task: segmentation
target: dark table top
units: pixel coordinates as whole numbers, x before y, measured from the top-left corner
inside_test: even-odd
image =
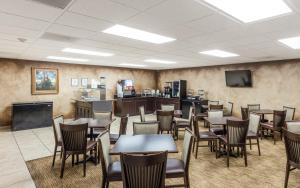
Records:
[[[221,118],[212,118],[204,117],[204,119],[210,123],[212,125],[225,125],[227,124],[227,120],[235,120],[237,121],[242,119],[232,116],[225,116]]]
[[[108,127],[115,119],[109,120],[104,120],[104,119],[102,120],[90,118],[80,118],[78,119],[73,121],[67,124],[81,124],[88,123],[88,127],[91,128],[102,128],[104,129]]]
[[[273,114],[274,112],[274,110],[268,109],[261,109],[259,110],[251,111],[251,113],[262,114]]]
[[[154,153],[163,151],[167,151],[166,150],[170,153],[178,153],[177,147],[172,136],[171,135],[163,134],[158,134],[156,135],[121,135],[120,137],[112,149],[111,148],[110,154],[114,155],[118,155],[121,153],[128,153],[143,154]]]

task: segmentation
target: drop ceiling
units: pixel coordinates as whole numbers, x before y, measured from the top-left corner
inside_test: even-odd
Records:
[[[300,0],[284,0],[293,11],[289,14],[250,23],[241,23],[225,15],[221,12],[195,0],[69,0],[64,0],[64,4],[59,1],[49,3],[45,0],[0,0],[0,57],[68,63],[74,63],[123,67],[132,64],[146,65],[142,69],[163,69],[230,64],[274,60],[300,58],[299,50],[294,50],[279,42],[280,39],[300,36]],[[155,44],[107,34],[102,31],[117,24],[122,25],[177,39],[175,41],[162,44]],[[115,56],[107,57],[89,56],[62,52],[64,48],[71,48],[111,53]],[[216,49],[238,54],[238,57],[220,58],[206,55],[198,52]],[[84,62],[61,61],[45,59],[49,56],[59,56],[73,58],[89,59],[90,61]],[[163,64],[147,62],[147,58],[175,62],[171,64]]]

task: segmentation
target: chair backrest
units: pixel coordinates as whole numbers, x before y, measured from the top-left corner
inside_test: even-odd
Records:
[[[174,111],[169,111],[157,110],[157,120],[159,123],[159,127],[160,131],[170,131],[172,130],[172,126],[173,122]]]
[[[189,110],[189,114],[188,119],[191,124],[193,113],[194,115],[194,107],[192,106],[190,106]]]
[[[292,163],[293,166],[300,167],[300,134],[298,134],[288,131],[284,128],[283,129],[283,133],[285,142],[285,146],[287,158],[290,163]]]
[[[182,160],[184,164],[185,172],[188,172],[189,165],[190,161],[191,149],[192,149],[193,139],[194,139],[192,131],[188,128],[185,129],[183,144],[182,159]]]
[[[121,157],[121,166],[122,172],[123,188],[160,188],[165,187],[165,183],[167,156],[167,152],[163,152],[161,153],[145,155],[134,155],[122,153],[120,159]]]
[[[151,122],[146,121],[148,122],[133,122],[133,133],[134,135],[149,134],[158,134],[159,132],[159,122],[155,121]]]
[[[260,110],[260,104],[249,104],[247,105],[248,109],[248,112],[251,113],[253,111]]]
[[[175,109],[175,105],[173,104],[161,104],[161,110],[164,111],[174,111]]]
[[[233,110],[233,103],[232,102],[228,102],[225,109],[226,110],[228,115],[232,116]]]
[[[194,135],[196,139],[199,139],[200,138],[199,129],[198,120],[196,116],[195,117],[194,115],[193,120],[192,126]]]
[[[226,127],[227,133],[226,133],[228,144],[233,145],[242,145],[246,143],[246,138],[248,130],[249,120],[243,120],[239,121],[227,120],[227,124]]]
[[[127,126],[129,115],[125,116],[124,116],[120,118],[120,122],[119,135],[125,135],[126,134]]]
[[[223,116],[223,111],[208,111],[208,118],[222,118]]]
[[[209,100],[208,102],[208,106],[213,105],[219,105],[219,101],[215,101]]]
[[[100,156],[102,171],[103,174],[106,178],[107,174],[109,165],[111,162],[111,156],[109,154],[110,148],[110,144],[109,131],[107,130],[103,132],[97,137],[97,139],[99,144],[98,145],[100,153]]]
[[[87,136],[88,124],[86,123],[84,124],[76,124],[70,125],[64,124],[60,124],[61,135],[62,135],[63,150],[67,152],[69,151],[76,152],[80,153],[86,151],[87,141]]]
[[[273,126],[275,130],[278,130],[279,128],[279,130],[284,126],[285,122],[286,111],[280,111],[274,110],[273,117]]]
[[[286,128],[288,131],[300,134],[300,121],[296,122],[286,122]]]
[[[243,120],[245,120],[249,119],[249,113],[248,108],[241,107],[241,115]]]
[[[294,120],[295,111],[296,109],[291,107],[283,106],[283,110],[287,111],[286,112],[286,116],[285,121],[290,121]]]
[[[250,131],[254,133],[258,133],[258,129],[260,124],[261,116],[260,116],[256,114],[251,113],[249,116],[249,125],[248,132],[250,132]]]
[[[223,110],[223,105],[210,105],[209,108],[209,110]]]
[[[105,120],[112,120],[112,112],[110,111],[102,111],[104,112],[97,111],[99,112],[94,112],[94,119]]]
[[[63,123],[64,123],[64,117],[65,116],[62,115],[58,116],[54,118],[53,117],[52,124],[54,132],[55,143],[59,142],[57,141],[62,141],[61,131],[60,128],[60,124]]]
[[[146,121],[145,118],[145,107],[144,106],[140,106],[139,109],[140,116],[141,122],[145,122]]]

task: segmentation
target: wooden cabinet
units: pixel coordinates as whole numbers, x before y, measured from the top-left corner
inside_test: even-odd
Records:
[[[75,100],[75,119],[82,118],[92,118],[93,116],[93,112],[98,111],[103,111],[101,112],[108,111],[112,111],[113,113],[113,100],[105,100],[97,101],[79,100]]]
[[[180,102],[179,98],[170,98],[150,97],[134,97],[132,98],[121,98],[117,99],[117,104],[115,112],[117,112],[115,114],[119,116],[124,116],[128,114],[132,116],[133,115],[138,115],[139,113],[139,109],[140,105],[145,107],[145,111],[147,114],[152,113],[156,110],[161,108],[161,104],[173,104],[175,105],[175,109],[178,110],[180,109]]]

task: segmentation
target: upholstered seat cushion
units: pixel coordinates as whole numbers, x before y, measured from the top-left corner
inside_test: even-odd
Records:
[[[227,139],[226,135],[221,135],[219,136],[218,136],[221,141],[225,143],[227,143]]]
[[[176,175],[184,174],[184,164],[182,160],[172,158],[168,158],[167,160],[166,171],[166,176],[168,177]]]
[[[207,111],[206,113],[198,113],[196,116],[199,118],[207,117],[208,115]]]
[[[89,150],[96,146],[97,144],[97,142],[95,141],[88,140],[87,143],[87,150]]]
[[[256,138],[257,136],[257,134],[252,131],[248,131],[247,134],[247,138]]]
[[[214,128],[210,128],[210,131],[216,135],[224,135],[225,133],[224,134],[224,129],[223,128],[215,127]]]
[[[214,133],[210,131],[202,131],[204,132],[199,132],[199,135],[200,139],[217,139],[218,138],[215,133]]]
[[[261,126],[264,128],[272,130],[274,129],[273,124],[267,123],[261,123]]]
[[[112,143],[116,143],[119,138],[119,134],[110,134],[110,142]]]
[[[187,119],[174,117],[174,121],[177,122],[189,122],[189,120]]]
[[[116,161],[112,163],[108,166],[108,179],[115,181],[120,181],[122,180],[121,169],[121,165],[120,161]]]

